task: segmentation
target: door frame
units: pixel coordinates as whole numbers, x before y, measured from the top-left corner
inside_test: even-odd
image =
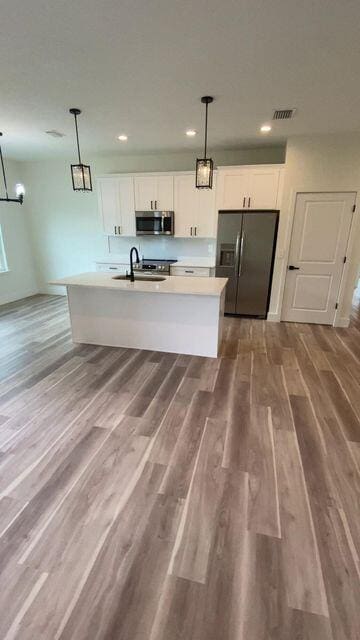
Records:
[[[284,295],[287,273],[287,267],[289,259],[295,216],[296,204],[298,195],[315,193],[320,194],[355,193],[355,204],[356,208],[352,219],[346,249],[347,260],[343,267],[337,299],[338,307],[335,311],[334,320],[333,324],[327,326],[342,327],[347,327],[349,324],[349,316],[341,316],[342,310],[342,306],[344,299],[345,287],[348,278],[355,241],[355,235],[359,217],[359,191],[356,189],[344,189],[330,190],[322,189],[317,191],[305,189],[292,189],[290,198],[289,217],[285,234],[285,245],[283,263],[282,279],[280,287],[279,298],[280,315],[279,320],[282,321],[283,311]]]

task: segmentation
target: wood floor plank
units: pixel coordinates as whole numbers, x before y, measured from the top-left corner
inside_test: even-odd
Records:
[[[322,640],[333,640],[330,621],[327,617],[292,608],[288,606],[286,597],[287,587],[283,572],[282,553],[282,544],[280,540],[266,536],[248,534],[244,554],[245,558],[242,595],[240,606],[241,631],[239,637],[248,640],[257,640],[261,638],[271,638],[278,640],[289,640],[293,638],[301,638],[301,640],[314,640],[318,638]]]
[[[250,413],[250,438],[248,454],[247,470],[249,474],[249,495],[248,528],[253,532],[281,538],[281,530],[279,512],[279,501],[277,481],[273,428],[270,408],[252,405]]]
[[[346,434],[348,439],[352,441],[360,442],[360,420],[356,415],[348,399],[333,373],[330,371],[324,371],[320,373],[321,379],[330,397],[332,404]]]
[[[289,607],[317,614],[328,616],[328,607],[318,549],[309,506],[302,466],[295,433],[279,430],[274,433],[276,457],[278,464],[278,479],[280,510],[281,527],[283,542],[282,548],[284,577],[286,586],[287,601]]]
[[[242,577],[243,553],[247,530],[247,511],[248,479],[246,473],[229,471],[226,476],[223,493],[218,509],[215,514],[215,528],[209,560],[206,584],[169,576],[163,587],[154,621],[150,640],[163,640],[188,638],[192,640],[218,640],[220,628],[223,640],[235,640],[241,637],[239,633],[240,627],[239,618],[242,593]]]
[[[145,637],[145,630],[151,626],[156,609],[154,601],[157,597],[156,580],[165,581],[168,561],[182,505],[176,499],[157,495],[157,491],[164,469],[159,465],[147,464],[133,492],[132,499],[114,522],[98,556],[88,576],[80,595],[66,615],[59,628],[61,640],[73,638],[86,640],[90,637],[94,640],[108,638],[136,638]],[[152,592],[148,590],[148,575],[151,575]]]
[[[165,474],[160,490],[161,493],[185,498],[189,489],[194,466],[196,460],[197,454],[209,412],[210,404],[212,399],[210,393],[205,391],[197,391],[194,396],[183,423]]]
[[[206,422],[196,461],[177,536],[169,569],[170,574],[205,584],[206,581],[210,550],[214,533],[215,516],[218,508],[218,504],[223,493],[223,487],[226,475],[225,471],[222,467],[226,426],[223,421],[215,421],[210,419]]]
[[[115,640],[358,640],[360,589],[360,412],[360,298],[355,300],[349,329],[292,323],[274,323],[253,319],[226,318],[220,358],[215,359],[72,343],[65,297],[39,295],[0,307],[0,637],[6,640]]]

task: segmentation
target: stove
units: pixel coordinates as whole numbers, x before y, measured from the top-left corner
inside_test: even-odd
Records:
[[[154,272],[158,273],[159,272],[165,275],[170,275],[170,266],[178,261],[175,259],[162,260],[148,259],[143,258],[139,264],[134,264],[134,271],[147,272]]]

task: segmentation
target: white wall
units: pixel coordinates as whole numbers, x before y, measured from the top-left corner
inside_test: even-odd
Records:
[[[281,210],[277,249],[270,306],[270,319],[280,320],[282,299],[286,273],[287,257],[290,240],[296,192],[322,192],[350,191],[358,193],[358,204],[354,220],[354,242],[348,255],[348,261],[346,267],[346,277],[343,296],[339,303],[338,315],[340,324],[346,326],[349,316],[353,292],[360,263],[360,134],[337,135],[295,136],[289,139],[287,144],[284,187]]]
[[[26,184],[28,205],[31,212],[31,223],[33,246],[39,285],[42,292],[59,292],[57,288],[48,287],[48,281],[76,273],[92,270],[94,266],[94,260],[108,252],[108,243],[102,232],[98,213],[96,189],[91,193],[75,193],[72,188],[69,166],[74,157],[67,160],[48,160],[24,163],[24,179]],[[122,155],[90,158],[84,153],[84,161],[91,164],[93,180],[96,175],[119,172],[192,170],[197,153],[180,153],[132,156]],[[284,147],[265,147],[252,149],[217,151],[212,154],[217,164],[241,164],[282,162],[284,158]],[[208,243],[199,243],[200,255],[207,255]],[[117,244],[116,252],[122,252],[121,245]],[[124,241],[124,248],[128,246]]]
[[[35,273],[34,262],[31,248],[29,214],[26,202],[22,205],[14,203],[0,203],[0,220],[9,272],[0,272],[0,305],[37,293],[38,289]],[[5,163],[9,193],[9,197],[13,197],[15,184],[24,181],[22,164],[5,159]],[[4,189],[1,175],[0,178],[0,194],[4,196]]]

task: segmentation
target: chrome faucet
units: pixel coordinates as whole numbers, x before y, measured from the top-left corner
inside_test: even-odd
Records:
[[[136,260],[136,264],[139,264],[140,262],[139,254],[137,248],[134,246],[133,246],[130,251],[130,273],[129,277],[131,282],[134,282],[135,280],[133,264],[133,253],[135,250]]]

